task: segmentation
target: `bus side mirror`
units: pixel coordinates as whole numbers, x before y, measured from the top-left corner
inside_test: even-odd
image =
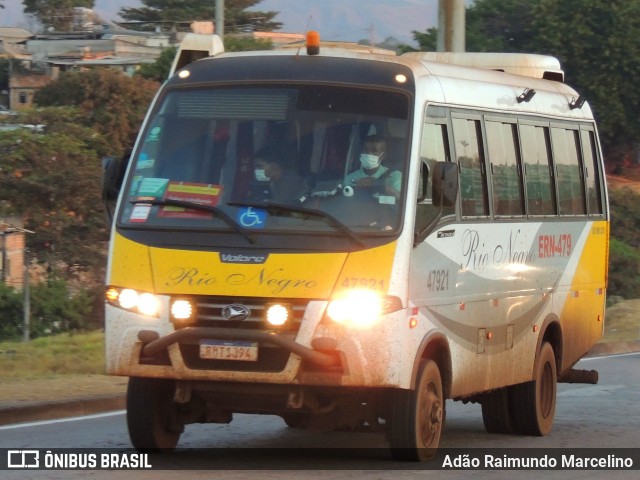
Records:
[[[102,192],[102,197],[106,210],[109,221],[113,221],[113,213],[111,208],[118,197],[121,189],[125,174],[131,155],[131,150],[122,158],[114,157],[103,157],[102,162],[103,171]]]
[[[128,155],[123,158],[111,157],[103,157],[102,162],[103,171],[102,194],[103,201],[113,201],[117,200],[123,181],[129,159]]]
[[[433,166],[432,179],[432,202],[434,206],[442,208],[451,207],[455,205],[458,192],[458,164],[451,162],[438,162]]]

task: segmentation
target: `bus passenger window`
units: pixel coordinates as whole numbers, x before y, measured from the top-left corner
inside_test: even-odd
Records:
[[[486,126],[488,155],[492,171],[493,201],[494,213],[498,216],[519,216],[524,214],[522,180],[517,152],[516,124],[487,121]]]
[[[453,125],[456,156],[460,169],[460,180],[461,212],[462,216],[489,216],[486,178],[486,173],[484,165],[484,159],[481,141],[480,121],[476,120],[453,118]]]
[[[586,205],[585,201],[583,169],[581,165],[581,159],[579,153],[578,131],[574,130],[559,128],[551,128],[551,134],[553,155],[557,173],[558,195],[560,215],[582,215],[586,214]]]
[[[527,209],[528,215],[541,216],[556,215],[555,191],[550,160],[550,149],[549,128],[525,124],[520,124],[520,130],[521,150],[523,162],[525,166]]]
[[[581,131],[582,144],[586,174],[585,178],[587,189],[588,210],[590,215],[598,215],[603,213],[602,200],[601,176],[598,167],[598,159],[594,131]]]

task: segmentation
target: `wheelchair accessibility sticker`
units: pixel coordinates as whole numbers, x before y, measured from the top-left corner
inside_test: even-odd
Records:
[[[258,229],[265,228],[267,215],[267,210],[251,207],[245,207],[238,210],[237,218],[236,219],[241,226],[247,228],[251,228]]]

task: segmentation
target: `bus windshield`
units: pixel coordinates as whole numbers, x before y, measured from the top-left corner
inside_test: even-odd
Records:
[[[340,231],[353,238],[384,232],[397,232],[401,224],[402,202],[407,174],[409,98],[407,94],[389,90],[306,84],[302,85],[253,86],[174,89],[159,99],[147,123],[135,153],[119,217],[120,225],[172,229],[241,231],[253,236],[267,233],[324,234]]]

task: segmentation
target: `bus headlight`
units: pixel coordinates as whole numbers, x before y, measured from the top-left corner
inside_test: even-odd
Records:
[[[381,295],[375,291],[363,289],[358,289],[349,291],[339,297],[332,300],[327,307],[327,316],[337,323],[350,325],[358,327],[367,327],[375,324],[383,313],[383,301]]]
[[[150,293],[142,293],[138,298],[138,309],[143,315],[150,316],[157,316],[160,310],[160,306],[158,298],[154,295]]]
[[[160,300],[156,295],[146,292],[139,292],[133,289],[126,288],[122,289],[111,287],[107,289],[105,296],[108,303],[117,307],[127,310],[134,311],[143,315],[151,317],[158,317],[160,310]]]

